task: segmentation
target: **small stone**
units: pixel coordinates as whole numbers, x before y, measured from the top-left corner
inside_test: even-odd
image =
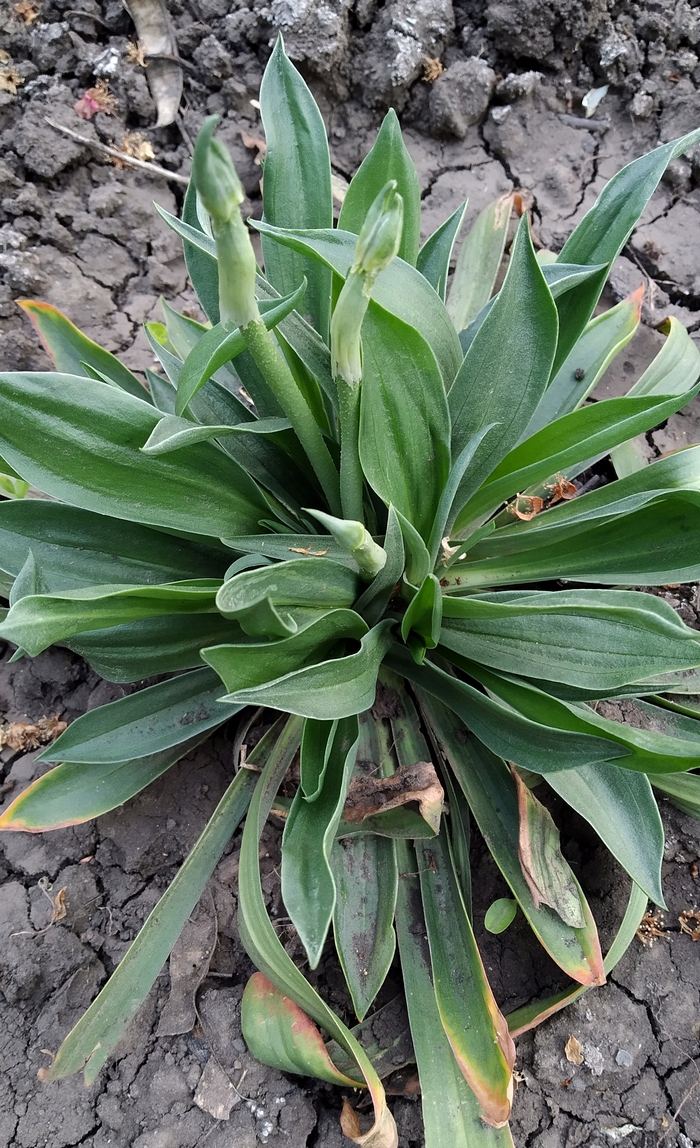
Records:
[[[629,111],[632,116],[640,119],[649,117],[653,113],[654,107],[654,101],[653,96],[645,92],[637,92],[629,104]]]
[[[510,105],[500,105],[492,108],[490,114],[492,120],[499,126],[503,124],[509,116],[511,112],[511,108]]]
[[[496,91],[497,97],[509,102],[531,95],[538,87],[543,78],[543,73],[536,71],[529,71],[520,74],[510,73],[497,84]]]
[[[616,1063],[621,1066],[627,1068],[631,1068],[634,1062],[634,1058],[626,1049],[619,1049],[616,1055]]]
[[[496,85],[496,74],[482,58],[471,57],[451,65],[433,84],[430,94],[429,112],[432,129],[439,135],[465,138],[468,128],[480,122],[485,116]]]
[[[603,1073],[605,1064],[603,1054],[599,1047],[586,1044],[583,1047],[585,1064],[591,1071],[594,1076],[599,1076]]]

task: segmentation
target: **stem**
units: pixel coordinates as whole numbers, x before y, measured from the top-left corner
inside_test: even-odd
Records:
[[[341,515],[340,488],[338,472],[318,425],[299,389],[286,362],[278,351],[272,336],[267,330],[262,320],[255,320],[240,329],[247,347],[290,421],[318,479],[332,513]]]
[[[340,481],[340,494],[343,518],[364,522],[363,505],[363,476],[359,456],[360,386],[347,384],[341,377],[337,378],[337,387],[339,406],[340,440],[341,444]]]

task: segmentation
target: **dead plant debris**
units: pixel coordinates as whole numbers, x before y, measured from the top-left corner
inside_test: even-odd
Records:
[[[700,910],[695,909],[686,909],[682,911],[678,918],[680,926],[681,932],[690,936],[693,942],[700,941]]]
[[[423,79],[428,83],[432,84],[445,72],[445,68],[439,58],[434,58],[425,56],[422,61],[423,69]]]
[[[583,1047],[580,1041],[571,1033],[565,1045],[564,1051],[567,1061],[576,1065],[580,1065],[584,1062]]]
[[[636,937],[647,947],[652,947],[657,938],[668,936],[668,930],[663,927],[663,919],[661,914],[648,910],[644,916],[636,933]]]
[[[114,154],[109,161],[118,169],[123,169],[129,166],[129,159],[135,159],[146,162],[153,160],[155,155],[152,144],[139,133],[133,132],[125,135],[116,150],[123,154],[124,160]]]
[[[6,747],[17,752],[26,752],[52,742],[67,728],[67,722],[60,720],[60,715],[40,718],[36,723],[16,722],[8,723],[0,727],[0,748]]]
[[[117,100],[109,90],[108,82],[104,79],[100,79],[95,86],[87,90],[81,98],[74,105],[74,110],[79,117],[86,120],[91,120],[97,113],[101,112],[107,115],[114,115],[118,106]]]
[[[138,42],[130,41],[127,45],[125,55],[126,62],[144,68],[148,67],[148,62],[145,57],[146,53],[145,46]]]
[[[40,6],[33,0],[19,0],[13,5],[13,10],[16,16],[26,25],[30,25],[38,19],[40,12]]]

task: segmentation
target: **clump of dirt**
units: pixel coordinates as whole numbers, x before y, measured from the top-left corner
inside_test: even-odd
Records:
[[[277,29],[315,91],[328,125],[334,169],[348,179],[364,157],[387,105],[399,108],[421,181],[426,236],[468,196],[470,219],[493,198],[516,187],[532,207],[536,240],[556,251],[617,168],[659,142],[700,125],[700,9],[688,0],[453,0],[170,0],[185,88],[178,122],[155,129],[156,111],[130,19],[119,0],[19,0],[0,16],[0,207],[0,328],[3,370],[47,369],[48,361],[14,299],[31,296],[49,300],[136,371],[154,365],[141,324],[159,316],[159,294],[190,315],[198,315],[178,242],[154,214],[152,200],[175,213],[181,205],[182,183],[112,164],[90,141],[152,153],[158,166],[179,176],[188,174],[192,140],[205,115],[217,111],[244,185],[249,213],[260,215],[259,114],[254,102]],[[221,1148],[279,1141],[293,1148],[340,1148],[338,1091],[268,1070],[250,1058],[240,1032],[240,997],[251,968],[234,928],[238,841],[234,839],[180,945],[180,968],[197,951],[202,984],[164,970],[110,1068],[87,1090],[78,1078],[40,1087],[35,1076],[112,971],[193,843],[231,775],[231,742],[221,733],[123,808],[89,825],[43,835],[5,834],[0,865],[0,967],[3,1063],[0,1140],[11,1148],[108,1148]],[[700,949],[679,919],[700,904],[698,824],[665,804],[667,909],[653,944],[635,943],[605,987],[517,1042],[521,1078],[514,1109],[514,1139],[529,1148],[616,1144],[690,1147],[700,1141],[698,1038]],[[598,395],[622,394],[664,342],[655,327],[672,314],[700,339],[700,148],[673,164],[611,276],[610,303],[645,283],[644,325],[604,378]],[[6,721],[68,720],[125,692],[100,680],[73,654],[54,649],[38,659],[0,667],[0,716]],[[507,1010],[562,987],[559,975],[519,919],[497,939],[482,931],[484,911],[505,889],[489,857],[475,845],[475,919],[498,1000]],[[609,940],[623,914],[627,883],[584,824],[554,801],[555,817],[565,825],[569,855]],[[697,402],[646,437],[649,458],[699,439]],[[1,748],[3,797],[11,799],[37,775],[36,751]],[[286,931],[276,869],[277,829],[265,835],[264,882],[269,907],[292,954],[298,941]],[[423,1143],[416,1098],[392,1099],[403,1145]],[[339,971],[330,960],[318,971],[320,990],[349,1019],[349,1004]],[[697,590],[662,590],[689,625],[697,625]],[[97,85],[112,99],[86,120],[74,108]],[[590,88],[610,87],[590,119],[580,103]],[[564,1053],[570,1035],[581,1044],[583,1061],[572,1065]],[[87,143],[60,134],[46,118],[77,132]]]

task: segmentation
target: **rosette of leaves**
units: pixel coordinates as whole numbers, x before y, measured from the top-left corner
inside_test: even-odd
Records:
[[[462,207],[420,246],[420,188],[393,112],[353,180],[334,225],[329,152],[321,115],[279,41],[265,73],[260,102],[268,142],[264,172],[263,273],[256,267],[234,169],[209,120],[199,136],[181,220],[161,213],[182,239],[189,272],[208,320],[204,325],[169,308],[147,333],[163,370],[141,381],[51,306],[23,302],[54,361],[56,373],[0,374],[0,470],[44,494],[0,502],[0,566],[8,602],[0,632],[25,657],[64,644],[112,682],[158,681],[79,718],[41,756],[55,765],[12,802],[0,818],[4,830],[45,831],[90,819],[126,801],[226,722],[238,723],[239,748],[252,721],[267,730],[245,762],[233,761],[230,785],[198,843],[125,957],[43,1075],[52,1080],[80,1069],[93,1081],[150,988],[233,834],[244,819],[238,889],[240,934],[258,970],[243,996],[243,1028],[252,1053],[283,1069],[370,1090],[375,1122],[367,1132],[348,1102],[342,1128],[355,1141],[380,1148],[397,1143],[381,1080],[392,1060],[334,1014],[288,955],[267,915],[258,866],[259,839],[269,815],[283,818],[281,896],[313,970],[333,938],[357,1019],[365,1021],[395,960],[401,965],[429,1148],[508,1144],[515,1036],[604,979],[634,934],[649,899],[661,905],[662,828],[653,787],[697,812],[700,728],[690,696],[699,689],[700,640],[651,588],[700,576],[700,445],[645,463],[632,441],[684,406],[697,390],[700,356],[682,326],[671,319],[659,354],[625,396],[587,403],[590,389],[639,324],[640,293],[593,317],[608,273],[669,162],[700,140],[696,131],[633,162],[612,179],[556,257],[535,254],[527,216],[517,226],[502,287],[492,295],[513,199],[489,207],[470,231],[445,303],[452,249],[465,212]],[[493,929],[505,928],[517,907],[572,986],[504,1018],[491,992],[473,934],[469,873],[469,822],[482,834],[512,893],[490,916]],[[587,820],[631,879],[630,905],[611,949],[604,958],[586,896],[560,850],[559,833],[543,800],[550,789]],[[599,699],[627,699],[636,720],[618,723],[597,711]]]

